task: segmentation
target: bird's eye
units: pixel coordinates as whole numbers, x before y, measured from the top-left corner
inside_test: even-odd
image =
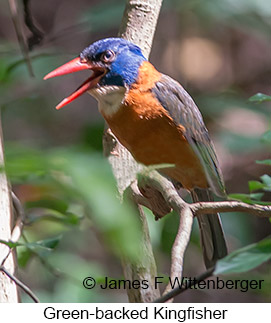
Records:
[[[112,62],[115,57],[115,53],[111,50],[106,50],[101,56],[101,60],[105,63]]]

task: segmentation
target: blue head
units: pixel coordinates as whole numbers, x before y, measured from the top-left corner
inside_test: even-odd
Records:
[[[120,38],[109,38],[107,39],[99,40],[83,50],[80,56],[61,66],[51,72],[43,78],[46,79],[87,69],[93,72],[90,78],[89,78],[75,91],[68,97],[61,101],[61,103],[55,108],[59,109],[72,101],[84,93],[99,86],[111,85],[129,87],[136,81],[139,68],[146,59],[143,55],[139,47],[130,42]]]
[[[100,85],[106,85],[129,86],[136,80],[138,74],[138,70],[142,62],[146,60],[139,47],[128,41],[120,38],[109,38],[97,41],[82,51],[80,55],[80,60],[87,63],[89,62],[98,68],[103,69],[106,71],[102,78],[98,81]]]

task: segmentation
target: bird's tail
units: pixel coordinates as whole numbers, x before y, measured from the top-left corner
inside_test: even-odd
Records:
[[[222,227],[220,218],[219,213],[215,214],[210,214],[198,215],[197,217],[199,225],[201,238],[201,242],[203,250],[203,255],[206,268],[214,266],[217,260],[222,258],[227,255],[227,247]],[[204,202],[213,201],[209,191],[206,189],[194,189],[191,193],[194,202]]]

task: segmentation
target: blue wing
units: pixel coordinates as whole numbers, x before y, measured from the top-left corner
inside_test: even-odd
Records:
[[[156,83],[152,90],[152,92],[166,110],[177,125],[181,124],[186,129],[185,136],[187,140],[200,160],[205,172],[209,184],[213,192],[217,195],[223,197],[226,195],[225,190],[224,183],[217,158],[214,147],[208,133],[208,131],[205,126],[200,112],[195,103],[190,96],[179,83],[168,76],[162,75],[161,79]]]

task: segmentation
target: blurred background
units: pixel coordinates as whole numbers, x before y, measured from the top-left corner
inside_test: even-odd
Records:
[[[104,276],[121,279],[122,273],[119,255],[123,251],[133,255],[136,251],[137,222],[129,205],[119,206],[115,184],[110,169],[102,154],[102,138],[104,123],[93,98],[86,94],[58,112],[54,107],[85,80],[84,72],[47,81],[42,80],[43,76],[56,67],[75,57],[87,46],[96,40],[117,35],[125,4],[125,0],[63,0],[31,1],[25,0],[18,3],[19,28],[28,40],[28,54],[31,67],[26,65],[16,36],[8,1],[1,1],[0,58],[0,88],[2,120],[5,143],[7,170],[15,192],[25,207],[27,218],[22,242],[25,246],[18,247],[19,270],[18,275],[37,295],[42,302],[113,302],[128,301],[124,290],[85,290],[82,285],[83,277],[92,276],[102,283]],[[248,100],[258,92],[270,94],[271,57],[271,6],[266,0],[204,0],[165,0],[158,23],[150,59],[158,70],[178,80],[189,92],[199,106],[216,147],[229,195],[243,193],[238,197],[248,200],[261,198],[270,201],[267,185],[263,196],[255,195],[255,183],[268,183],[271,166],[255,162],[270,158],[271,139],[270,124],[270,102],[256,103]],[[263,289],[244,293],[239,290],[220,290],[188,291],[175,299],[181,302],[261,302],[271,301],[271,270],[269,262],[246,274],[225,276],[224,279],[264,279]],[[246,214],[222,214],[222,220],[231,251],[264,238],[271,232],[271,222]],[[170,251],[176,232],[178,217],[172,213],[156,223],[151,213],[147,211],[151,237],[159,274],[168,275],[170,266]],[[197,227],[195,223],[190,245],[185,256],[184,276],[193,277],[204,271]],[[22,300],[27,303],[30,299],[22,294]]]

